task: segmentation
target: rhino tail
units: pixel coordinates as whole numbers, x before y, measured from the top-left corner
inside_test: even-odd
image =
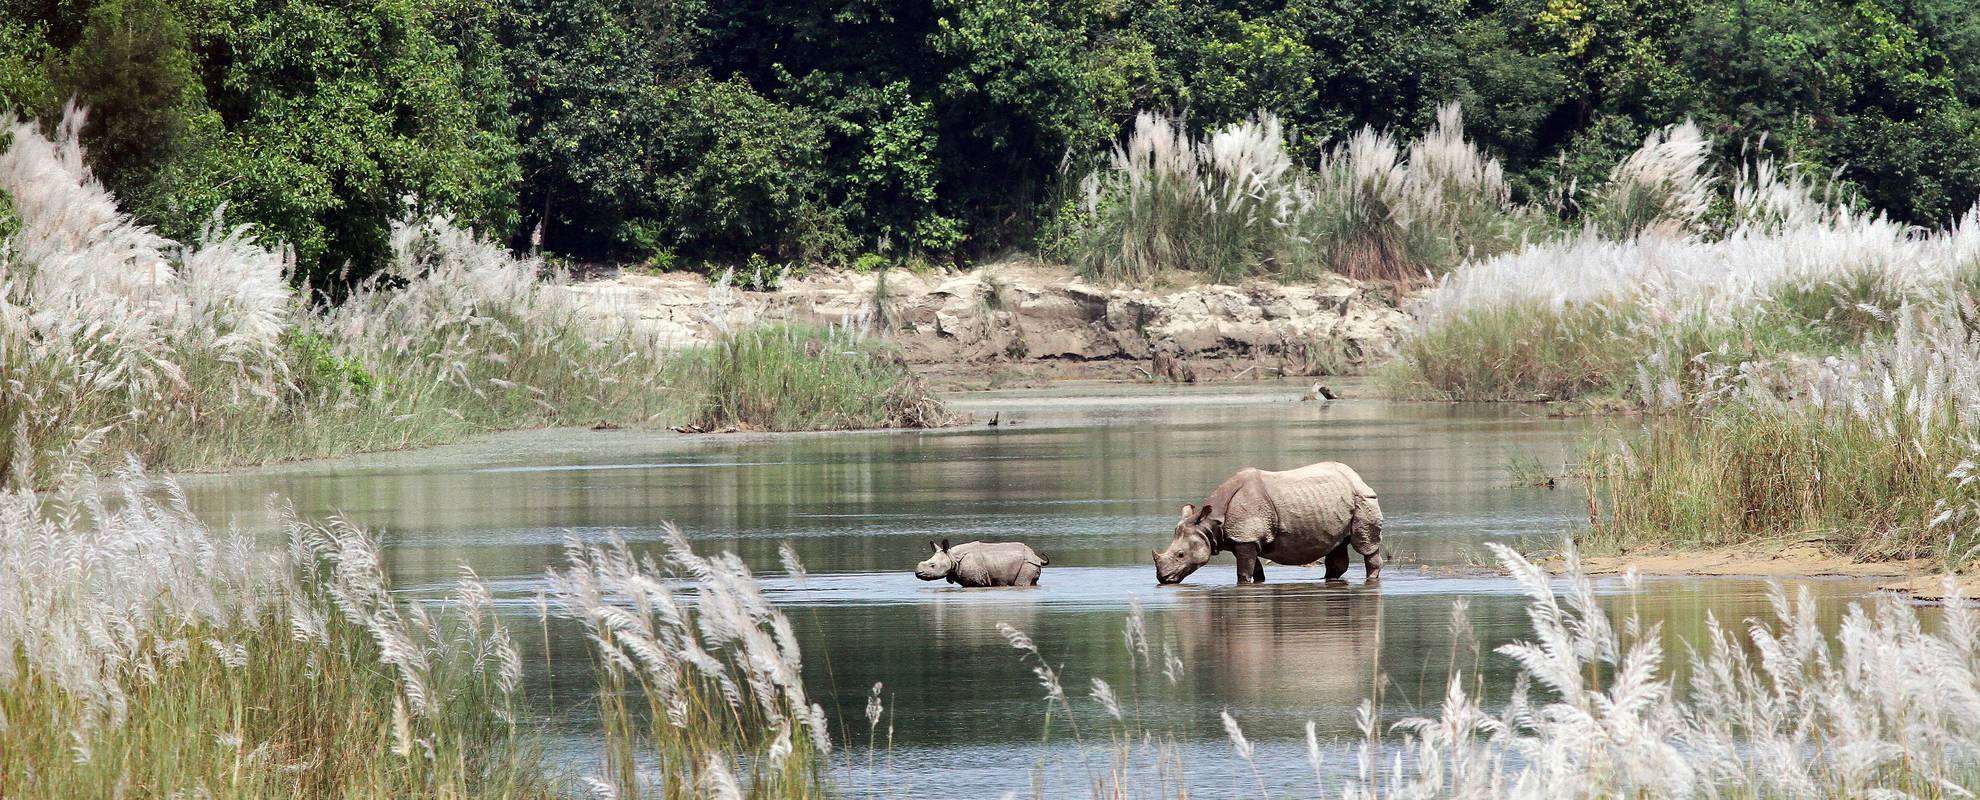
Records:
[[[1040,567],[1049,565],[1050,561],[1044,554],[1032,550],[1032,557],[1027,561]]]

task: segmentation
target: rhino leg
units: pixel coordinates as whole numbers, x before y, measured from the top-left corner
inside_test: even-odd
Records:
[[[1355,550],[1363,555],[1367,580],[1377,580],[1384,561],[1382,554],[1382,529],[1384,518],[1378,502],[1374,497],[1365,497],[1352,515],[1349,527],[1349,539]],[[1346,559],[1343,555],[1343,572],[1346,567]]]
[[[1262,567],[1259,563],[1258,544],[1254,542],[1233,543],[1230,548],[1236,558],[1237,570],[1237,579],[1240,584],[1247,583],[1262,582],[1263,578]]]
[[[1038,565],[1027,563],[1020,566],[1013,586],[1026,587],[1038,585],[1042,570]]]
[[[1330,581],[1341,580],[1351,564],[1351,553],[1349,543],[1344,540],[1325,556],[1325,580]]]

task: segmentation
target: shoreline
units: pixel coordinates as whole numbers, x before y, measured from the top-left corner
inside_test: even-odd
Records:
[[[415,471],[479,460],[487,471],[527,470],[544,460],[661,452],[703,452],[716,448],[853,435],[890,434],[964,434],[973,430],[993,430],[987,420],[999,415],[1007,430],[1035,422],[1028,414],[1012,415],[1013,410],[1035,411],[1042,405],[1059,412],[1137,404],[1299,404],[1309,378],[1217,379],[1193,384],[1146,380],[1104,380],[1059,378],[1016,386],[941,389],[939,398],[959,414],[958,423],[934,428],[874,428],[801,431],[740,431],[683,433],[655,423],[620,426],[549,426],[487,431],[439,444],[169,473],[175,479],[199,484],[249,474],[297,475],[359,471]],[[1640,575],[1662,577],[1853,578],[1882,580],[1877,590],[1899,592],[1922,602],[1944,599],[1944,573],[1937,560],[1857,561],[1812,544],[1772,541],[1694,549],[1675,549],[1663,545],[1635,554],[1582,557],[1583,572],[1590,575],[1617,576],[1633,567]],[[1386,396],[1379,391],[1379,382],[1366,376],[1335,376],[1321,379],[1342,391],[1345,401],[1438,405],[1455,403]],[[1958,576],[1963,595],[1980,596],[1980,576]],[[1535,561],[1554,575],[1564,571],[1565,561],[1559,555]],[[1067,421],[1049,412],[1039,428],[1063,426]],[[1487,402],[1478,404],[1498,407],[1531,405],[1521,403]]]
[[[1690,550],[1662,548],[1641,554],[1584,557],[1581,562],[1585,575],[1619,576],[1633,567],[1638,574],[1648,577],[1739,577],[1781,579],[1853,578],[1877,580],[1875,591],[1896,593],[1913,602],[1938,603],[1948,600],[1947,581],[1950,577],[1955,591],[1963,598],[1980,597],[1980,575],[1949,573],[1938,559],[1923,558],[1886,561],[1859,561],[1807,543],[1761,542]],[[1565,573],[1565,559],[1557,556],[1538,562],[1553,575]]]

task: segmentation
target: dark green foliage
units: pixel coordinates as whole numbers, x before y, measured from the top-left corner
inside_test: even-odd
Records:
[[[290,351],[286,360],[293,368],[292,380],[296,382],[299,397],[311,400],[336,397],[346,393],[362,397],[373,391],[378,385],[376,377],[356,358],[340,356],[335,353],[329,340],[320,335],[298,329],[290,329],[284,336],[284,343]]]
[[[90,8],[80,38],[54,69],[57,91],[89,109],[90,118],[82,137],[96,175],[111,189],[137,205],[144,205],[153,186],[153,175],[162,167],[185,154],[196,116],[205,109],[184,23],[166,0],[109,0]]]
[[[50,83],[45,65],[50,59],[51,49],[47,42],[44,25],[6,13],[13,10],[9,4],[0,1],[0,112],[11,111],[24,115],[39,115],[51,112],[57,104],[55,88]]]
[[[1062,240],[1077,180],[1140,109],[1183,113],[1198,131],[1268,110],[1282,118],[1294,153],[1310,166],[1324,142],[1370,125],[1410,137],[1429,125],[1438,102],[1462,101],[1471,136],[1504,162],[1517,201],[1537,201],[1572,183],[1588,191],[1653,128],[1693,117],[1731,158],[1766,131],[1769,153],[1840,177],[1842,190],[1909,223],[1943,226],[1980,198],[1980,18],[1969,0],[1077,0],[737,0],[0,0],[0,105],[48,120],[70,96],[93,110],[86,138],[95,170],[140,218],[182,238],[195,232],[217,205],[295,246],[304,275],[320,280],[349,263],[361,275],[382,259],[387,226],[410,196],[527,248],[536,245],[567,257],[695,267],[748,261],[843,263],[862,252],[938,263]]]

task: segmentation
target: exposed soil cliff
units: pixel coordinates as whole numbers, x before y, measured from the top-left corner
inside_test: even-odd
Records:
[[[811,324],[863,324],[895,341],[909,363],[943,383],[960,385],[1054,377],[1149,377],[1176,380],[1238,376],[1357,374],[1391,357],[1407,322],[1387,291],[1334,275],[1304,286],[1265,282],[1136,289],[1091,285],[1064,268],[1025,263],[991,266],[958,273],[826,273],[789,281],[775,292],[714,291],[703,277],[688,274],[628,275],[572,285],[569,290],[600,314],[628,314],[659,334],[683,345],[705,340],[718,313],[734,324],[776,320]]]

